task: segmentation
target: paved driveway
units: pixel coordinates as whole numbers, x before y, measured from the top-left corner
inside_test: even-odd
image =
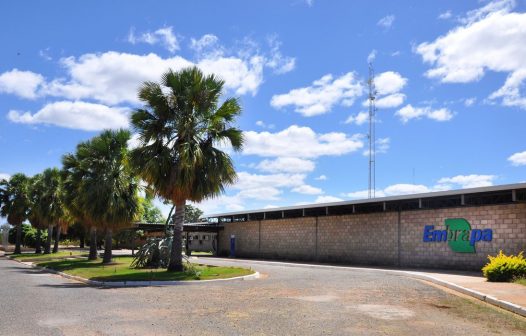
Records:
[[[458,297],[423,282],[405,277],[372,271],[323,269],[262,264],[245,261],[225,261],[201,259],[216,263],[238,265],[255,268],[263,274],[259,280],[227,281],[165,287],[103,289],[90,287],[26,267],[18,263],[0,258],[0,335],[399,335],[526,335],[526,319],[522,318],[475,301]]]

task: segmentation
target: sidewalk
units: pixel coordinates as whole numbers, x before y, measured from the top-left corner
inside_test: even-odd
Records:
[[[497,282],[489,282],[482,276],[462,274],[440,273],[433,271],[404,271],[414,277],[440,285],[473,297],[486,302],[500,307],[504,309],[509,310],[526,317],[526,286],[513,283]]]

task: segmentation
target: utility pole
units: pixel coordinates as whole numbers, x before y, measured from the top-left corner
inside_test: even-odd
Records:
[[[375,142],[375,125],[376,105],[375,107],[376,94],[377,94],[374,82],[374,70],[372,62],[369,62],[369,67],[368,65],[369,73],[368,85],[369,91],[368,99],[369,101],[369,133],[368,137],[369,141],[369,169],[368,192],[368,198],[375,198]]]

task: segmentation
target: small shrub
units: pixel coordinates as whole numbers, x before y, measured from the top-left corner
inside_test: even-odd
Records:
[[[523,252],[521,252],[517,255],[505,255],[501,250],[497,256],[488,256],[489,261],[482,269],[483,274],[487,279],[488,281],[499,282],[507,282],[526,277],[526,260],[523,256]]]

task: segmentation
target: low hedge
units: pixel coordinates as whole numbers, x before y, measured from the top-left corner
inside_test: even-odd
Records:
[[[526,260],[521,252],[517,255],[505,255],[501,250],[497,256],[488,256],[489,261],[482,269],[483,274],[487,279],[488,281],[497,282],[510,282],[522,278],[526,278]]]

